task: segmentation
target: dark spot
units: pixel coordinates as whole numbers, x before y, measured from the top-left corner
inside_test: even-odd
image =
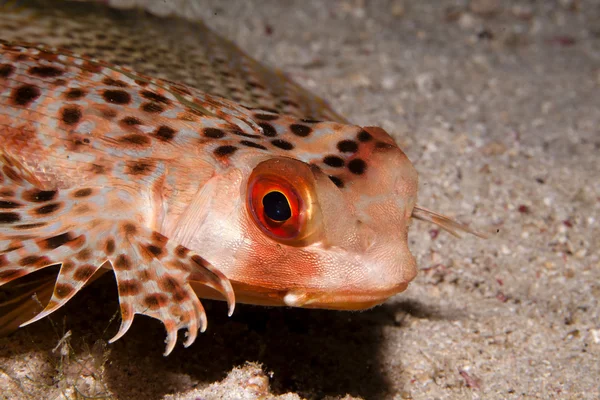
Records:
[[[340,157],[336,156],[326,156],[323,160],[324,163],[329,166],[339,168],[344,166],[345,164],[344,160]]]
[[[330,175],[329,177],[332,182],[339,188],[343,188],[344,186],[344,185],[343,181],[339,178],[335,176]]]
[[[55,249],[73,240],[73,235],[71,232],[67,232],[55,236],[44,239],[39,242],[39,246],[45,248],[43,249],[50,250]]]
[[[197,255],[193,255],[191,258],[191,260],[195,263],[200,266],[205,267],[208,265],[207,261],[202,258],[201,256]]]
[[[353,174],[360,175],[364,173],[366,169],[366,162],[361,159],[357,158],[352,160],[348,163],[348,168]]]
[[[297,124],[293,124],[289,126],[291,130],[295,135],[302,137],[306,137],[309,136],[312,131],[313,130],[309,127],[305,125]]]
[[[154,102],[166,104],[170,104],[170,100],[164,96],[154,92],[148,90],[144,90],[140,92],[141,96],[148,100],[154,101]]]
[[[156,231],[153,231],[151,235],[152,241],[159,244],[164,245],[168,242],[168,238],[165,236]]]
[[[292,150],[294,147],[295,146],[291,143],[287,141],[279,139],[276,139],[271,141],[271,144],[275,146],[284,150]]]
[[[283,106],[286,106],[299,107],[298,103],[293,100],[289,99],[284,99],[280,101]]]
[[[78,123],[81,119],[82,113],[79,107],[75,105],[70,105],[62,108],[62,120],[65,124],[69,125],[73,125]]]
[[[358,146],[356,142],[351,140],[343,140],[339,142],[338,141],[337,147],[340,152],[343,152],[354,153],[358,150]]]
[[[27,271],[22,269],[11,269],[7,270],[0,270],[0,282],[8,282],[21,277],[27,274]]]
[[[20,215],[16,213],[12,212],[9,212],[5,213],[0,213],[0,223],[12,223],[20,221]]]
[[[24,230],[33,229],[45,226],[47,225],[47,223],[41,222],[39,223],[34,223],[18,225],[17,225],[12,228],[17,229]]]
[[[85,248],[83,249],[77,253],[76,258],[81,261],[86,261],[90,259],[92,255],[91,249]]]
[[[116,247],[114,239],[110,238],[106,241],[105,249],[105,253],[108,255],[112,255],[114,252]]]
[[[112,86],[124,88],[129,87],[129,85],[125,82],[121,80],[116,80],[112,78],[108,77],[105,77],[102,82],[106,85],[108,86]]]
[[[307,123],[314,124],[322,122],[323,121],[311,119],[301,119],[302,122]]]
[[[53,80],[52,84],[58,86],[62,86],[66,85],[67,81],[64,79],[58,79],[54,81]]]
[[[22,204],[16,202],[3,200],[0,200],[0,209],[11,209],[18,208],[22,206]]]
[[[54,288],[54,293],[57,298],[62,299],[66,298],[70,295],[75,291],[75,287],[69,284],[63,283],[57,283]]]
[[[81,89],[77,88],[72,88],[64,92],[64,97],[69,100],[78,100],[85,96],[86,92]]]
[[[92,189],[90,188],[85,188],[77,190],[73,193],[73,197],[77,198],[81,198],[90,196],[92,193]]]
[[[144,298],[144,302],[145,306],[151,310],[156,310],[166,305],[168,301],[168,297],[165,294],[161,293],[156,293],[149,295]]]
[[[122,119],[121,120],[122,123],[129,126],[139,125],[143,123],[137,118],[129,116]]]
[[[159,104],[155,102],[147,102],[143,104],[142,103],[141,109],[146,112],[151,113],[161,113],[164,109],[164,107]]]
[[[205,128],[203,131],[203,135],[206,137],[214,139],[219,139],[224,137],[225,136],[225,132],[223,130],[215,128]]]
[[[37,208],[33,210],[35,214],[39,215],[43,215],[50,214],[56,211],[61,207],[61,203],[52,203]]]
[[[245,146],[259,149],[263,150],[267,150],[267,148],[266,147],[262,145],[251,141],[243,140],[239,143]]]
[[[124,254],[118,255],[114,262],[114,266],[116,269],[123,270],[130,270],[131,268],[131,262],[128,256]]]
[[[232,154],[236,151],[237,151],[237,147],[229,145],[223,145],[225,146],[221,146],[217,147],[214,151],[214,154],[218,157],[223,157],[228,156]]]
[[[172,140],[177,132],[172,128],[167,126],[162,125],[164,126],[161,126],[155,131],[153,135],[158,139],[164,142],[168,142]]]
[[[154,169],[154,163],[147,160],[136,161],[130,161],[126,162],[126,173],[130,175],[147,175],[151,173]]]
[[[126,235],[135,235],[137,232],[137,228],[134,224],[130,223],[124,223],[122,227]]]
[[[151,142],[150,138],[145,135],[139,134],[131,134],[129,135],[125,135],[118,139],[121,144],[132,145],[143,147],[150,146]]]
[[[175,250],[175,255],[176,253],[177,257],[182,258],[186,257],[189,252],[189,249],[181,245],[178,245]]]
[[[25,266],[42,267],[52,264],[52,263],[48,257],[42,256],[37,256],[31,255],[33,256],[27,256],[23,258],[19,261],[19,265],[21,266]]]
[[[89,265],[85,265],[78,268],[73,275],[74,279],[81,282],[86,281],[95,273],[98,268],[88,264]]]
[[[279,115],[261,114],[254,114],[254,116],[257,120],[258,119],[265,121],[270,121],[275,120],[279,118]]]
[[[118,290],[119,296],[135,296],[141,292],[142,287],[134,278],[129,280],[119,281],[118,286]]]
[[[29,74],[44,78],[51,78],[60,76],[65,72],[58,68],[50,66],[36,66],[30,68],[28,72]]]
[[[365,130],[362,130],[362,131],[358,133],[357,138],[360,142],[367,142],[371,140],[373,138],[371,134]]]
[[[277,133],[275,128],[271,125],[267,123],[259,123],[258,125],[262,128],[264,136],[270,137],[274,137],[277,136]]]
[[[121,90],[105,90],[102,95],[105,101],[113,104],[124,105],[129,104],[131,100],[130,94],[125,91]]]
[[[0,78],[7,78],[14,72],[15,68],[13,65],[9,64],[0,64]]]
[[[169,276],[164,277],[164,278],[159,280],[158,285],[159,283],[159,288],[166,292],[173,292],[179,289],[181,286],[178,281],[174,278]]]
[[[148,245],[147,247],[146,245],[146,250],[152,254],[155,258],[160,258],[163,254],[163,250],[161,247],[154,245]]]
[[[40,89],[36,87],[28,84],[24,84],[14,89],[11,94],[11,98],[14,104],[21,106],[26,106],[37,99],[41,94]]]
[[[57,191],[51,190],[46,191],[42,190],[34,189],[23,194],[23,199],[27,201],[34,202],[44,202],[53,200],[57,196]]]

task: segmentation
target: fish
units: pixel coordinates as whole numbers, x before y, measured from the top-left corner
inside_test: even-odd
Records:
[[[413,218],[430,221],[455,234],[461,232],[478,233],[462,223],[417,205],[418,173],[409,159],[389,134],[379,127],[354,125],[333,111],[323,100],[299,87],[284,75],[264,67],[202,25],[189,25],[212,38],[213,48],[207,48],[202,58],[191,57],[199,65],[218,53],[222,61],[199,66],[204,77],[219,76],[223,80],[181,83],[176,76],[153,76],[151,67],[101,58],[101,52],[90,54],[59,40],[60,32],[49,41],[22,41],[28,37],[0,39],[0,288],[23,281],[21,289],[0,303],[0,329],[6,331],[38,321],[56,311],[102,274],[112,271],[116,279],[122,324],[110,343],[124,336],[138,313],[160,320],[167,330],[165,357],[175,348],[179,330],[186,330],[185,348],[191,345],[208,324],[200,298],[226,300],[231,316],[237,303],[344,310],[358,310],[372,307],[405,290],[418,271],[406,237]],[[87,21],[90,9],[99,11],[92,18],[108,15],[125,27],[124,21],[141,21],[136,13],[65,2],[52,2],[56,7],[44,8],[47,2],[32,1],[19,12],[10,13],[9,24],[31,18],[40,26],[70,8],[69,21]],[[59,264],[58,274],[46,274],[32,284],[26,278]],[[35,300],[45,304],[43,311],[35,311]]]

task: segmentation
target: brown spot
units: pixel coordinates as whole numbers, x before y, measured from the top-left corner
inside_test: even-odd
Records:
[[[337,147],[340,152],[354,153],[358,150],[358,146],[356,142],[351,140],[343,140],[339,142],[338,141]]]
[[[170,104],[170,100],[164,96],[154,92],[148,90],[144,90],[140,92],[141,96],[148,100],[154,101],[154,102],[166,104]]]
[[[64,123],[68,125],[72,125],[76,124],[81,120],[82,114],[80,107],[75,105],[70,105],[64,107],[61,112],[61,118]]]
[[[43,78],[51,78],[60,76],[64,74],[64,71],[58,68],[51,66],[34,66],[36,67],[31,67],[28,71],[29,74],[37,76]]]
[[[116,80],[112,78],[108,77],[107,77],[103,79],[102,83],[108,86],[112,86],[124,88],[129,87],[129,85],[125,82],[121,80]]]
[[[119,296],[134,296],[140,293],[142,289],[142,285],[134,279],[126,280],[118,282],[118,288]]]
[[[96,74],[100,73],[102,71],[103,67],[97,63],[92,62],[88,60],[85,60],[83,64],[81,65],[81,69]]]
[[[65,274],[69,273],[74,269],[76,265],[74,262],[70,261],[66,261],[61,264],[61,266],[60,273]]]
[[[294,145],[291,143],[285,140],[277,139],[271,141],[271,144],[275,146],[284,150],[290,150],[294,149]]]
[[[267,150],[267,148],[266,147],[262,145],[251,141],[243,140],[239,142],[239,143],[247,147],[255,148],[263,150]]]
[[[357,139],[361,142],[367,142],[371,140],[373,138],[371,134],[365,130],[363,130],[357,134]]]
[[[0,213],[0,223],[12,223],[20,221],[21,219],[20,215],[17,213],[11,212],[7,212],[5,213]]]
[[[142,124],[141,120],[140,120],[137,118],[129,116],[130,117],[126,117],[121,120],[122,123],[129,126],[133,126]]]
[[[179,288],[179,289],[175,291],[172,293],[173,299],[174,300],[177,302],[182,302],[188,299],[189,297],[189,295],[187,291],[182,288]]]
[[[84,248],[76,254],[76,258],[81,261],[88,261],[92,256],[92,251],[88,248]]]
[[[14,104],[20,106],[27,106],[37,99],[41,94],[40,89],[32,85],[24,84],[12,90],[11,95],[11,99]]]
[[[73,235],[71,232],[67,232],[61,234],[44,239],[37,242],[40,249],[50,250],[55,249],[73,240]]]
[[[197,264],[202,267],[205,267],[209,265],[209,263],[208,262],[198,255],[193,255],[191,258],[191,260]]]
[[[273,137],[277,136],[277,132],[275,128],[271,125],[267,123],[260,123],[258,124],[262,129],[264,137],[265,136],[269,137]]]
[[[215,128],[205,128],[203,131],[203,135],[206,137],[214,139],[219,139],[224,137],[225,136],[225,132],[223,130]]]
[[[332,167],[339,168],[343,167],[345,164],[344,160],[340,157],[331,155],[332,156],[326,156],[323,160],[323,162],[327,165]]]
[[[102,95],[105,101],[112,104],[125,105],[130,103],[131,99],[130,94],[125,91],[121,90],[114,90],[110,89],[103,91]]]
[[[343,188],[344,187],[344,183],[343,180],[338,177],[330,175],[329,177],[332,182],[339,188]]]
[[[27,256],[21,259],[18,264],[21,266],[31,266],[39,268],[48,265],[52,264],[52,262],[50,262],[49,258],[45,256],[37,256],[31,255],[33,256]]]
[[[28,274],[28,271],[21,269],[10,269],[8,270],[0,270],[0,282],[8,282],[19,278],[23,276]]]
[[[352,160],[348,163],[348,168],[353,174],[360,175],[364,173],[366,169],[367,165],[366,164],[362,159],[357,158]]]
[[[71,88],[64,92],[64,97],[68,100],[78,100],[85,96],[86,92],[81,89],[77,88]]]
[[[142,103],[141,109],[146,112],[151,113],[160,113],[164,111],[164,107],[159,104],[160,103],[152,102],[147,102],[143,104]]]
[[[175,250],[175,253],[177,257],[182,258],[186,257],[189,252],[189,249],[181,245],[178,245]]]
[[[215,156],[220,157],[226,157],[231,155],[237,151],[237,147],[229,145],[223,145],[225,146],[220,146],[215,149],[214,152]]]
[[[74,279],[81,282],[86,281],[95,273],[98,268],[95,267],[91,265],[87,264],[78,268],[73,275]]]
[[[17,183],[19,183],[23,182],[23,178],[12,168],[6,165],[3,168],[3,172],[6,177]]]
[[[149,175],[155,169],[155,165],[152,161],[146,160],[142,160],[138,161],[126,161],[126,173],[130,175],[138,175],[142,176]]]
[[[114,264],[114,267],[119,270],[130,270],[132,266],[130,258],[125,254],[122,254],[116,257]]]
[[[162,293],[155,293],[150,295],[149,295],[144,298],[144,305],[150,309],[151,310],[156,310],[165,306],[168,302],[168,297]]]
[[[160,140],[164,142],[168,142],[172,140],[177,132],[172,128],[164,125],[157,128],[157,129],[153,134],[153,136]]]
[[[22,207],[23,205],[19,203],[11,201],[4,200],[0,200],[0,209],[12,209]]]
[[[50,214],[60,209],[61,207],[61,203],[52,203],[37,208],[33,210],[33,215],[45,215]]]
[[[130,145],[138,147],[146,147],[151,144],[151,140],[148,136],[140,134],[129,134],[123,136],[118,139],[119,143],[125,145]]]
[[[9,64],[0,64],[0,78],[7,78],[14,72],[15,68],[13,65]]]
[[[76,289],[72,285],[64,283],[57,283],[54,288],[54,294],[57,298],[62,299],[63,299],[68,297],[74,293]]]
[[[248,134],[240,131],[234,130],[230,132],[236,135],[248,138],[256,139],[260,139],[263,138],[259,135]]]
[[[152,245],[148,245],[145,247],[148,252],[152,254],[155,258],[160,259],[163,255],[163,250],[161,247],[154,245],[150,244]]]
[[[37,203],[50,201],[54,199],[57,195],[57,191],[51,190],[46,191],[37,189],[35,189],[24,192],[23,196],[22,196],[24,200],[31,202],[37,202]]]
[[[17,229],[24,230],[33,229],[45,226],[47,225],[47,223],[41,222],[39,223],[34,223],[18,225],[17,225],[12,228]]]
[[[114,239],[110,238],[108,239],[107,239],[104,250],[106,254],[110,256],[111,255],[114,253],[116,247]]]
[[[168,238],[165,236],[156,231],[153,231],[151,235],[151,237],[152,241],[159,244],[164,246],[168,241]]]
[[[174,278],[170,276],[166,276],[158,281],[158,285],[160,289],[166,292],[173,292],[181,288],[181,286],[178,281]]]
[[[292,133],[300,137],[305,137],[309,136],[312,131],[313,130],[309,127],[305,125],[299,124],[293,124],[289,126]]]
[[[144,270],[140,270],[137,274],[138,280],[142,281],[140,282],[145,282],[150,281],[153,277],[150,270],[146,269],[142,269]]]
[[[130,223],[124,223],[122,226],[122,228],[126,236],[133,235],[135,235],[137,232],[137,228],[134,224]]]
[[[376,149],[379,150],[389,150],[395,148],[396,146],[392,144],[383,142],[377,142],[375,146]]]
[[[116,117],[118,113],[117,112],[117,111],[109,106],[103,105],[97,105],[95,108],[104,119],[110,120]]]
[[[78,198],[82,198],[90,196],[92,193],[92,189],[90,188],[85,188],[77,190],[73,193],[73,197]]]

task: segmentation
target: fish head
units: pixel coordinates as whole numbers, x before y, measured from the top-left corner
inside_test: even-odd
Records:
[[[238,302],[257,304],[337,309],[362,309],[371,307],[404,290],[416,274],[415,260],[408,247],[407,235],[417,195],[417,173],[409,159],[383,129],[327,122],[304,124],[311,133],[305,136],[294,135],[294,121],[281,116],[277,121],[270,120],[268,126],[276,131],[278,140],[289,144],[284,151],[251,151],[239,150],[199,193],[198,218],[191,222],[185,245],[198,251],[229,278],[234,288]],[[215,297],[201,291],[209,289],[197,288],[202,297]]]

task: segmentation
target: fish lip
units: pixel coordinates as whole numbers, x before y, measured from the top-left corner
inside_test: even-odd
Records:
[[[384,302],[391,297],[405,290],[410,282],[404,282],[382,289],[365,290],[364,288],[351,288],[335,291],[328,291],[324,289],[273,289],[251,285],[231,280],[237,303],[270,306],[285,306],[305,308],[340,310],[362,310],[371,308]],[[192,284],[192,286],[200,298],[223,300],[222,295],[207,287]]]

